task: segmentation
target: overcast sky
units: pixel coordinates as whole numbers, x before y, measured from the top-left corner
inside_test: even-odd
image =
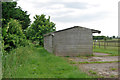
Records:
[[[118,34],[118,1],[120,0],[18,0],[18,6],[19,6],[24,10],[28,11],[28,14],[30,14],[31,21],[35,20],[33,18],[36,14],[39,15],[43,14],[47,15],[46,17],[50,16],[51,17],[51,21],[55,23],[56,25],[56,29],[59,30],[75,26],[80,26],[89,28],[94,29],[100,30],[103,33],[99,34],[95,34],[93,35],[98,35],[113,36],[113,35],[117,36]]]

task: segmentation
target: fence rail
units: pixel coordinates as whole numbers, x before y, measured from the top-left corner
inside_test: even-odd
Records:
[[[93,41],[94,49],[97,45],[99,48],[102,47],[106,48],[109,47],[120,47],[120,42],[118,40],[112,41],[114,40],[110,41],[101,41],[95,40],[97,41]]]

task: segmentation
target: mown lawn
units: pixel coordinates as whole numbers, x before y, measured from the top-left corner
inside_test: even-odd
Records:
[[[100,49],[97,45],[95,48],[93,46],[93,52],[94,52],[107,53],[111,55],[112,56],[118,56],[118,49],[120,48],[116,47],[109,47],[109,46],[105,48],[103,47],[105,46],[101,46]]]
[[[49,53],[42,47],[26,46],[28,47],[22,47],[15,49],[17,50],[12,51],[4,58],[3,59],[3,78],[93,78],[93,76],[89,76],[85,73],[81,72],[77,67],[71,65],[66,61],[62,58],[57,56],[52,55],[54,54]]]

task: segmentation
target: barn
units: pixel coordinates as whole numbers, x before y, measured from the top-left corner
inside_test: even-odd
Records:
[[[69,28],[53,32],[49,33],[44,35],[44,47],[47,51],[56,55],[57,56],[85,56],[92,55],[93,53],[93,42],[92,33],[101,33],[101,31],[87,28],[79,26],[76,26]]]

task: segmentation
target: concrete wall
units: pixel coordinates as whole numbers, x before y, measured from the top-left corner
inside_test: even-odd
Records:
[[[92,52],[93,44],[92,35],[92,31],[89,29],[77,27],[75,28],[74,28],[58,32],[56,32],[54,33],[54,37],[51,35],[44,37],[44,48],[49,52],[53,53],[58,56],[78,56],[83,55],[87,56],[88,55],[92,55],[93,51]]]
[[[52,39],[52,35],[48,35],[50,36],[45,36],[44,39],[44,48],[49,52],[53,53],[53,45],[52,41],[53,43]]]
[[[54,33],[54,37],[53,39],[54,43],[53,44],[53,51],[55,55],[60,56],[72,56],[87,55],[91,55],[92,53],[92,48],[93,44],[92,37],[92,33],[90,29],[80,28],[74,28],[72,29],[71,29],[59,32]]]

